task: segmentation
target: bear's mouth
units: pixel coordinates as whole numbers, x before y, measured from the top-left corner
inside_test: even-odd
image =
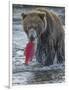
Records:
[[[35,37],[32,35],[29,37],[30,41],[35,41]]]

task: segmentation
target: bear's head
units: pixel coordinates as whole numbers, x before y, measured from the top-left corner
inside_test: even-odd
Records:
[[[26,13],[28,14],[22,13],[22,17],[24,30],[26,33],[29,39],[33,39],[32,38],[34,39],[38,37],[40,37],[41,33],[42,33],[46,30],[47,24],[46,17],[46,13],[42,12],[35,11],[37,12],[33,11],[35,12]]]

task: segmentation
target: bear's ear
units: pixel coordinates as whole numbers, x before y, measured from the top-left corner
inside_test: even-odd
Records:
[[[26,14],[22,13],[21,15],[23,19],[27,16]]]

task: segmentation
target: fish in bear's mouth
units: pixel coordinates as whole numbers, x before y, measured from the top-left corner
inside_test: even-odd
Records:
[[[37,39],[37,34],[35,30],[33,28],[29,30],[28,35],[29,41],[33,41],[33,42],[35,45],[35,52],[37,49],[37,41],[38,37]]]

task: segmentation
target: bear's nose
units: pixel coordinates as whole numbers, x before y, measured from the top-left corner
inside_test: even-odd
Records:
[[[35,39],[33,35],[31,35],[30,38],[31,41],[34,41]]]

